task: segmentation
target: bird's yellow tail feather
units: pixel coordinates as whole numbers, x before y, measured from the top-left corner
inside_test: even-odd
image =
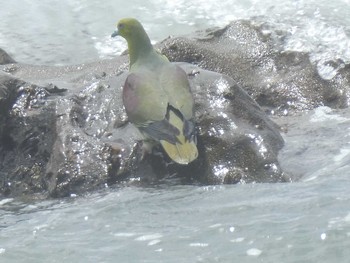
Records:
[[[180,131],[180,135],[177,136],[178,141],[175,145],[164,140],[159,140],[163,148],[168,155],[174,162],[185,165],[195,160],[198,156],[198,150],[196,145],[194,141],[187,141],[183,133],[184,123],[174,112],[170,111],[169,114],[169,122],[176,127]]]

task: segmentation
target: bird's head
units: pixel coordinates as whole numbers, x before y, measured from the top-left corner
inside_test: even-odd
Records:
[[[144,28],[143,27],[139,21],[133,18],[124,18],[119,21],[117,25],[117,29],[111,36],[113,37],[117,36],[121,36],[127,40],[127,41],[132,40],[137,40],[137,39],[145,34]]]
[[[130,66],[134,64],[140,57],[145,56],[151,51],[153,50],[153,47],[148,36],[140,22],[133,18],[124,18],[119,21],[117,25],[117,30],[110,37],[121,36],[127,40],[128,46],[130,62]]]

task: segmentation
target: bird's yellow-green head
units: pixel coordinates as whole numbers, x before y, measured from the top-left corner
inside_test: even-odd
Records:
[[[112,35],[112,37],[119,36],[117,35],[121,36],[127,40],[130,40],[136,37],[141,34],[145,34],[143,27],[139,21],[133,18],[123,18],[125,19],[121,19],[117,24],[117,31],[115,31]]]
[[[117,30],[110,37],[120,36],[126,39],[128,46],[130,58],[130,66],[136,61],[138,57],[148,52],[153,48],[151,44],[150,40],[141,23],[137,20],[133,18],[122,18],[117,24]]]

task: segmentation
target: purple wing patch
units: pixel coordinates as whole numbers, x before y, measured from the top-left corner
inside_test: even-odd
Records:
[[[138,78],[135,74],[130,74],[127,78],[124,85],[123,90],[123,101],[127,114],[131,114],[136,111],[137,106],[139,102],[139,99],[136,93]]]

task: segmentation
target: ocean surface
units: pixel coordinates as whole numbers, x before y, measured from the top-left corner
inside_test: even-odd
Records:
[[[284,170],[299,179],[292,183],[280,184],[251,184],[212,186],[176,186],[162,185],[145,188],[133,186],[112,187],[96,193],[48,201],[26,202],[14,199],[0,199],[0,262],[8,263],[95,262],[327,262],[350,262],[350,110],[333,110],[327,107],[320,107],[312,111],[298,115],[274,119],[289,132],[283,134],[286,144],[279,157]],[[18,62],[31,64],[60,65],[87,63],[100,59],[109,59],[119,54],[127,47],[122,39],[111,39],[110,34],[114,31],[116,22],[123,17],[135,17],[142,21],[153,42],[160,41],[169,36],[183,35],[206,28],[223,26],[236,19],[249,19],[263,23],[269,23],[276,29],[291,32],[285,43],[285,49],[310,52],[310,59],[318,68],[320,75],[326,79],[332,78],[338,70],[326,64],[327,60],[341,59],[346,63],[350,63],[350,0],[329,1],[299,0],[276,1],[268,0],[221,0],[152,0],[148,1],[134,0],[125,1],[113,0],[72,0],[68,1],[46,0],[40,1],[14,0],[2,2],[0,12],[0,47],[7,51]]]

